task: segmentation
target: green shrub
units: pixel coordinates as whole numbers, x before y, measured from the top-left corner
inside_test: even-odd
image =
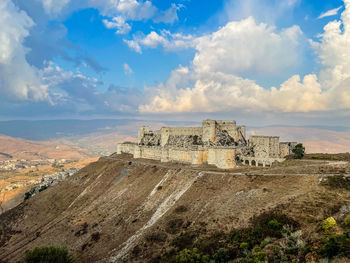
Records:
[[[337,256],[345,256],[349,257],[350,255],[350,238],[349,233],[344,233],[346,234],[338,235],[331,235],[325,240],[324,244],[321,249],[321,255],[325,256],[330,259]]]
[[[45,246],[43,247],[37,247],[32,250],[26,252],[24,257],[23,260],[25,263],[72,263],[74,262],[73,258],[69,253],[66,247],[61,247],[49,246]]]
[[[200,250],[202,252],[211,256],[213,256],[216,252],[219,249],[224,245],[223,243],[225,242],[226,236],[224,233],[218,232],[216,232],[212,234],[212,235],[204,237],[200,239],[196,242],[194,246]]]
[[[337,224],[334,218],[332,217],[328,217],[327,219],[323,220],[321,228],[324,231],[330,231],[330,230],[335,228],[337,225]]]
[[[304,157],[305,153],[305,147],[301,144],[297,144],[293,150],[292,151],[294,154],[294,158],[297,159],[302,159]]]
[[[281,230],[283,225],[276,220],[277,219],[273,219],[268,222],[268,227],[272,230],[276,231],[280,231]]]
[[[218,249],[214,256],[215,263],[225,263],[229,261],[230,257],[227,250],[225,248],[221,248],[219,249]]]
[[[186,248],[190,248],[193,244],[193,243],[195,236],[192,234],[188,232],[184,232],[182,233],[172,241],[172,245],[173,245],[179,249],[180,250],[182,250]]]
[[[262,263],[267,262],[267,258],[268,258],[266,253],[264,252],[258,252],[254,254],[253,259],[254,263]]]
[[[350,228],[350,216],[347,216],[344,220],[344,227],[349,228]]]
[[[186,249],[182,250],[176,258],[179,263],[209,263],[209,256],[207,255],[203,255],[203,254],[199,252],[197,248],[192,249],[194,250]]]
[[[24,200],[28,200],[32,195],[30,192],[26,192],[24,196]]]

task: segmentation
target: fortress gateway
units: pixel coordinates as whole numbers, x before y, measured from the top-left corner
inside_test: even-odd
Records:
[[[167,162],[171,161],[194,164],[210,164],[225,169],[236,167],[237,163],[241,163],[256,166],[271,166],[274,161],[281,162],[285,160],[284,157],[292,153],[297,142],[279,142],[279,136],[250,136],[249,140],[246,139],[246,130],[245,126],[237,126],[235,121],[219,121],[207,119],[203,121],[201,127],[164,127],[156,131],[151,131],[147,126],[140,127],[138,133],[138,143],[132,143],[128,142],[117,145],[117,154],[125,153],[132,154],[134,158],[142,158],[158,160],[162,162]]]

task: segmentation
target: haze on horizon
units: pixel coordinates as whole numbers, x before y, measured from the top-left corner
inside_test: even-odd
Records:
[[[1,0],[0,5],[0,96],[0,120],[23,119],[56,119],[129,118],[161,120],[199,120],[209,117],[214,118],[233,119],[252,126],[280,124],[289,125],[350,126],[350,0],[284,0],[227,0],[213,1],[185,0],[164,1],[118,0]]]

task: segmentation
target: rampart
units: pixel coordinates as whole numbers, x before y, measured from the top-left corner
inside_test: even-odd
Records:
[[[138,143],[128,143],[118,144],[117,149],[117,154],[126,153],[131,154],[136,158],[142,158],[158,160],[162,162],[177,162],[193,164],[193,165],[208,164],[214,165],[219,168],[228,169],[236,167],[237,163],[267,166],[276,161],[284,161],[283,157],[291,153],[292,149],[296,143],[280,143],[278,136],[251,136],[248,142],[246,138],[246,130],[245,126],[237,126],[235,121],[219,121],[207,119],[203,121],[201,127],[164,127],[157,131],[151,131],[147,126],[140,127],[138,133]]]

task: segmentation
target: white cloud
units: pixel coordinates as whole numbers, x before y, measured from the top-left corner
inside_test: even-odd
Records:
[[[28,50],[24,47],[23,43],[25,39],[29,34],[29,29],[35,24],[32,20],[25,12],[21,11],[9,0],[4,0],[0,2],[0,29],[0,94],[14,100],[32,100],[36,101],[43,100],[48,100],[47,86],[42,84],[40,78],[39,78],[37,69],[29,64],[26,59],[26,54]]]
[[[298,54],[297,49],[301,30],[295,26],[277,33],[274,28],[261,24],[256,24],[252,18],[245,19],[239,22],[232,22],[215,32],[211,34],[194,40],[197,52],[189,70],[174,70],[167,82],[161,84],[157,87],[147,89],[149,102],[139,106],[139,111],[143,113],[205,112],[231,112],[236,110],[274,112],[310,112],[350,110],[350,0],[344,0],[346,8],[341,16],[342,20],[328,23],[325,27],[319,42],[311,42],[320,60],[322,67],[319,77],[315,74],[306,75],[303,79],[298,75],[294,75],[278,87],[263,88],[254,81],[238,76],[251,71],[255,72],[272,73],[296,62],[292,57]]]
[[[116,16],[123,15],[126,19],[131,20],[136,20],[149,19],[153,17],[157,12],[157,8],[149,1],[125,0],[88,0],[89,6],[97,8],[101,11],[103,15],[108,16]]]
[[[207,72],[199,75],[187,75],[186,78],[195,82],[192,89],[188,82],[185,87],[178,78],[176,81],[168,81],[166,85],[161,85],[156,89],[158,93],[152,95],[150,103],[140,106],[139,110],[143,113],[163,113],[186,112],[228,112],[240,109],[251,110],[255,111],[264,110],[269,111],[298,112],[319,111],[327,109],[326,99],[322,93],[320,86],[315,75],[306,75],[302,83],[298,75],[292,77],[281,85],[281,89],[272,88],[268,91],[251,80],[242,78],[231,74],[227,74],[219,72]],[[176,74],[177,70],[171,74]]]
[[[262,23],[257,24],[253,17],[248,18],[237,22],[230,22],[212,34],[204,36],[195,40],[196,48],[197,52],[194,59],[193,63],[197,71],[216,71],[235,74],[235,73],[250,72],[262,74],[276,74],[297,64],[300,57],[299,52],[299,42],[302,32],[298,26],[294,26],[283,30],[279,34],[275,28]]]
[[[127,40],[123,39],[123,40],[128,46],[128,47],[136,52],[141,54],[142,52],[141,47],[137,41],[133,40]]]
[[[123,64],[124,73],[125,75],[129,75],[133,73],[133,71],[130,66],[126,63]]]
[[[164,23],[172,24],[177,21],[179,20],[177,12],[181,9],[184,8],[184,5],[180,4],[176,4],[172,3],[170,8],[164,11],[159,12],[159,13],[153,20],[157,23],[163,22]]]
[[[340,6],[340,7],[333,9],[327,11],[321,14],[318,18],[319,19],[320,19],[331,16],[337,15],[339,11],[343,6]]]
[[[141,54],[142,49],[141,46],[148,48],[154,48],[161,47],[168,51],[173,51],[190,48],[195,46],[195,38],[191,35],[184,35],[179,33],[173,34],[166,30],[162,30],[159,35],[156,31],[152,31],[147,35],[142,37],[138,35],[139,36],[133,36],[133,40],[124,40],[125,43],[132,49]]]
[[[131,26],[127,23],[126,23],[124,18],[120,16],[119,16],[112,18],[112,20],[104,19],[103,22],[107,29],[117,29],[116,32],[116,34],[126,34],[131,30]]]
[[[51,14],[57,14],[61,12],[63,8],[69,4],[70,2],[70,0],[37,0],[41,2],[46,13]]]

